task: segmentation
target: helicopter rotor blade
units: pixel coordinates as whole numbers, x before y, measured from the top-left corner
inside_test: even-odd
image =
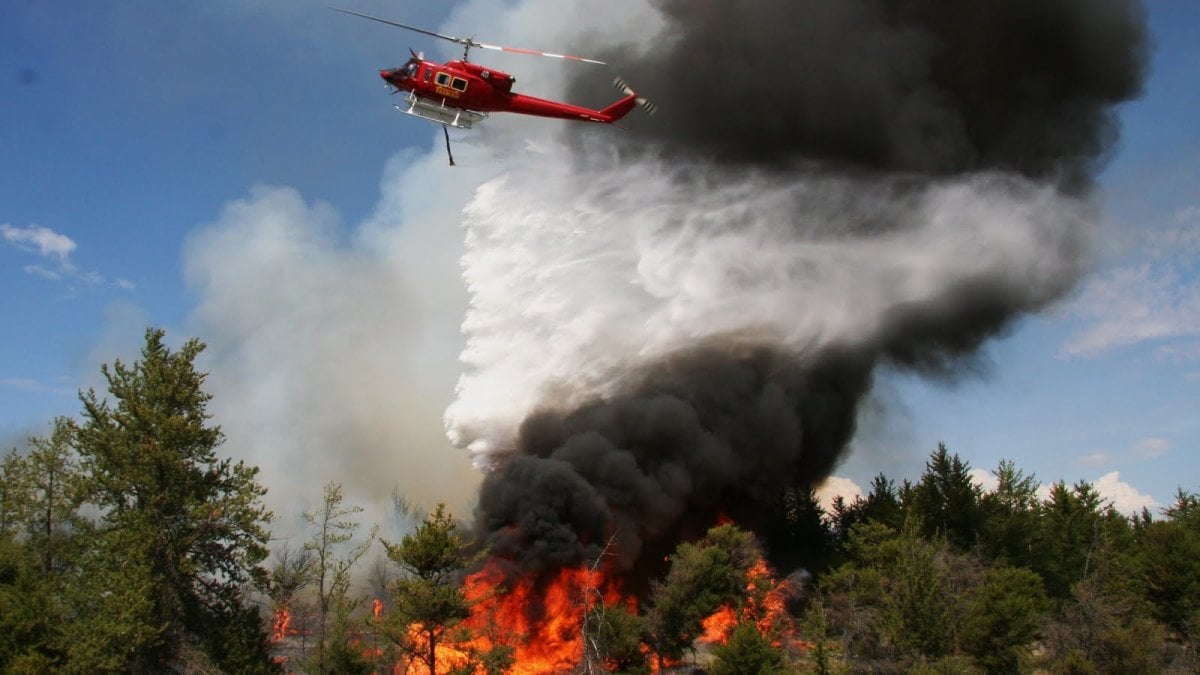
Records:
[[[534,50],[501,46],[477,42],[471,38],[461,38],[423,29],[393,21],[349,10],[333,7],[329,7],[335,11],[414,31],[420,33],[450,41],[462,45],[468,49],[473,47],[506,52],[555,58],[605,65],[603,61],[579,56],[551,53]]]
[[[482,43],[472,41],[471,46],[487,49],[507,52],[577,61],[597,64],[602,65],[608,65],[604,61],[578,56],[545,52],[534,50],[493,45]]]
[[[351,15],[410,30],[427,35],[443,39],[460,44],[471,46],[480,46],[471,40],[443,34],[404,24],[381,18],[361,13],[334,7],[328,7],[332,10]]]

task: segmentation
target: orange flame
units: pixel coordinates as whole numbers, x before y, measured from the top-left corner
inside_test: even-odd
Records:
[[[752,621],[763,635],[768,636],[776,646],[782,646],[784,639],[793,635],[795,630],[791,617],[787,610],[787,586],[776,580],[764,560],[760,559],[749,569],[745,600],[739,614],[731,605],[724,605],[702,622],[703,633],[697,640],[709,644],[720,644],[726,642],[739,622]]]
[[[470,617],[457,628],[443,635],[435,651],[438,673],[430,674],[426,665],[413,658],[406,664],[395,664],[395,671],[416,675],[439,675],[455,670],[462,671],[493,648],[511,647],[513,666],[507,672],[516,675],[528,675],[574,671],[584,660],[585,617],[597,604],[622,605],[636,614],[636,599],[622,596],[620,584],[604,571],[584,568],[563,568],[546,574],[512,577],[497,560],[492,560],[466,579],[463,590],[472,608]],[[703,621],[702,643],[717,644],[726,642],[739,622],[752,622],[775,646],[803,646],[787,608],[788,584],[777,580],[761,557],[749,570],[744,598],[736,605],[724,605]],[[412,625],[407,633],[418,654],[428,638]],[[385,612],[382,601],[376,599],[372,608],[376,619]],[[656,659],[650,659],[650,667],[657,672]]]
[[[472,638],[465,642],[452,642],[448,635],[434,650],[439,673],[463,668],[475,657],[501,645],[513,648],[513,667],[507,671],[513,675],[534,675],[572,670],[583,658],[584,614],[598,601],[611,605],[623,601],[617,584],[607,579],[605,573],[582,568],[563,568],[548,576],[508,579],[499,565],[493,561],[468,577],[464,585],[464,591],[473,613],[461,626]],[[407,635],[420,653],[427,638],[414,625]],[[413,661],[406,672],[416,675],[430,675],[427,666]],[[382,612],[382,603],[377,602],[376,610]]]
[[[291,616],[290,609],[286,606],[280,606],[276,611],[272,623],[272,636],[271,640],[274,642],[281,642],[286,639],[291,631]]]

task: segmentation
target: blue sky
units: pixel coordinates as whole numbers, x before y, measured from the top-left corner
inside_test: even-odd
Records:
[[[461,232],[438,203],[460,204],[490,167],[469,161],[487,135],[460,140],[467,167],[445,168],[437,128],[395,114],[375,70],[404,62],[408,47],[437,51],[419,39],[328,11],[324,2],[122,2],[56,3],[17,0],[0,4],[0,268],[5,331],[0,332],[0,438],[10,448],[57,416],[78,413],[77,389],[97,385],[99,363],[133,356],[146,325],[164,325],[175,340],[194,335],[209,343],[214,380],[221,391],[252,391],[218,369],[250,359],[249,340],[210,333],[217,300],[207,271],[223,264],[204,255],[219,236],[237,233],[238,214],[272,203],[312,226],[285,255],[320,259],[322,247],[338,257],[327,265],[330,275],[389,273],[380,262],[404,261],[409,293],[395,302],[406,311],[380,320],[406,326],[388,358],[413,369],[422,384],[413,399],[415,445],[445,469],[429,480],[395,478],[407,490],[428,489],[427,499],[462,499],[474,475],[465,459],[441,440],[441,413],[453,394],[463,291],[456,289]],[[1200,5],[1190,0],[1151,0],[1148,6],[1156,53],[1143,99],[1121,107],[1122,140],[1101,179],[1106,228],[1095,268],[1073,295],[1041,315],[1026,318],[986,349],[984,373],[952,385],[883,374],[878,399],[885,416],[868,415],[850,458],[837,473],[864,485],[881,469],[894,478],[915,477],[939,440],[981,469],[1008,457],[1043,480],[1099,480],[1123,506],[1169,504],[1176,487],[1200,490],[1200,167]],[[351,8],[428,27],[491,24],[487,0],[460,5],[452,18],[444,1],[354,1]],[[263,322],[302,342],[313,324],[271,314]],[[527,85],[549,66],[507,60],[503,65]],[[238,336],[263,335],[261,307],[244,310]],[[399,234],[380,225],[394,209],[424,225]],[[255,250],[248,234],[228,261],[235,272]],[[291,457],[263,475],[270,485],[294,467]],[[234,448],[252,443],[219,416]],[[251,409],[269,395],[260,388],[236,405]],[[396,178],[411,187],[397,199],[383,187]],[[273,387],[294,387],[287,372],[274,372]],[[366,295],[339,298],[338,311],[359,299],[373,313]],[[340,475],[315,464],[303,476]],[[309,377],[336,390],[341,380]],[[312,287],[304,297],[320,295],[319,272]],[[293,363],[323,357],[316,348]],[[368,501],[385,487],[363,488]]]

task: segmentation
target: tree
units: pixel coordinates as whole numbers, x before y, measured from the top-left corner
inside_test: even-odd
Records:
[[[935,657],[945,655],[952,649],[956,604],[945,568],[940,559],[938,547],[921,539],[911,529],[907,529],[891,544],[895,546],[895,558],[885,569],[890,577],[883,600],[886,630],[903,654]]]
[[[1101,540],[1101,515],[1102,499],[1089,483],[1079,482],[1070,490],[1060,481],[1052,486],[1048,497],[1042,506],[1033,544],[1033,569],[1041,575],[1051,596],[1060,599],[1069,597],[1072,585],[1086,576],[1093,567],[1093,559]]]
[[[671,565],[665,579],[652,584],[651,598],[652,606],[645,618],[650,645],[658,656],[660,671],[666,659],[678,660],[702,632],[702,621],[725,604],[735,605],[746,592],[747,573],[760,556],[754,543],[753,536],[730,524],[710,529],[705,538],[696,543],[681,543],[671,558]]]
[[[957,454],[950,454],[944,444],[939,444],[938,450],[931,454],[921,479],[913,490],[913,510],[923,523],[923,531],[926,537],[942,536],[958,550],[965,551],[974,549],[982,529],[983,515],[980,506],[981,490],[971,478],[969,464],[960,459]]]
[[[1176,500],[1173,505],[1164,509],[1164,515],[1169,519],[1179,523],[1196,533],[1200,535],[1200,495],[1178,488],[1176,492]]]
[[[1002,460],[994,473],[998,481],[996,489],[982,496],[981,504],[984,521],[982,542],[983,553],[988,557],[1010,565],[1027,566],[1033,563],[1032,550],[1039,514],[1039,504],[1037,494],[1039,484],[1033,475],[1026,475],[1009,460]]]
[[[316,645],[315,664],[317,673],[333,672],[326,660],[332,643],[343,644],[351,610],[358,604],[349,597],[352,569],[374,542],[377,530],[373,527],[366,540],[342,554],[341,547],[353,538],[359,524],[349,518],[363,511],[362,506],[343,507],[342,486],[331,481],[324,487],[322,504],[319,510],[303,513],[303,519],[316,529],[312,539],[304,544],[304,550],[312,552],[312,562],[307,569],[316,585],[317,595],[318,633]],[[331,642],[329,632],[331,614],[338,629],[336,639]],[[345,655],[341,655],[340,669],[344,670],[348,665]]]
[[[74,428],[88,500],[100,514],[90,543],[93,549],[83,568],[94,570],[89,582],[105,585],[98,593],[129,609],[113,617],[114,646],[125,650],[111,663],[115,668],[132,672],[169,671],[196,645],[216,667],[244,672],[272,669],[261,619],[244,601],[243,590],[248,583],[265,581],[266,572],[258,565],[267,555],[269,513],[260,502],[266,490],[256,482],[257,468],[217,457],[215,450],[225,440],[219,428],[209,424],[207,405],[211,397],[202,388],[206,376],[195,369],[194,362],[205,346],[193,338],[174,353],[164,344],[164,331],[148,328],[140,359],[130,367],[118,360],[101,368],[115,406],[91,389],[81,394],[83,421]],[[138,642],[115,637],[129,634],[147,636]],[[136,570],[135,582],[127,584],[121,575]]]
[[[767,519],[768,523],[765,534],[773,563],[784,569],[803,567],[807,569],[823,569],[834,550],[834,535],[812,487],[792,487],[783,492],[778,511]]]
[[[0,645],[0,670],[35,671],[60,668],[65,657],[63,623],[68,615],[68,607],[64,601],[66,577],[72,562],[73,530],[80,525],[77,518],[79,474],[74,459],[72,426],[66,418],[57,418],[50,436],[29,438],[29,450],[23,457],[14,450],[0,464],[0,563],[0,629],[12,641]]]
[[[872,480],[871,488],[866,497],[856,498],[854,502],[835,511],[835,526],[844,547],[851,531],[855,525],[869,521],[874,521],[898,531],[902,527],[904,516],[897,490],[893,481],[889,480],[883,473],[879,473]]]
[[[960,634],[965,649],[990,673],[1010,673],[1021,672],[1021,665],[1028,655],[1030,645],[1035,639],[1048,608],[1047,602],[1040,577],[1027,569],[1003,567],[988,570],[983,584],[976,588],[967,603]]]
[[[650,672],[642,646],[643,622],[639,617],[619,606],[606,605],[601,602],[596,604],[585,616],[585,634],[593,644],[584,646],[597,655],[606,669],[612,672],[629,673],[646,673]]]
[[[1153,616],[1178,634],[1185,641],[1194,641],[1200,634],[1200,533],[1190,529],[1179,521],[1151,522],[1143,534],[1140,575],[1147,595],[1153,606]]]
[[[784,656],[781,650],[768,642],[752,622],[742,622],[735,627],[728,641],[713,650],[715,658],[707,671],[713,675],[740,675],[744,674],[771,675],[784,672]]]
[[[440,504],[411,534],[404,536],[399,544],[383,542],[389,558],[397,564],[405,574],[395,582],[393,593],[393,609],[387,618],[387,634],[401,650],[412,655],[425,665],[431,675],[437,672],[437,649],[449,631],[470,616],[470,606],[461,586],[462,574],[471,561],[464,540],[454,519],[446,513],[444,504]]]

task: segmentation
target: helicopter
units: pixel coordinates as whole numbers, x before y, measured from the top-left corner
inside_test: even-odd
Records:
[[[379,70],[379,75],[393,93],[406,92],[403,104],[394,106],[398,111],[443,125],[451,166],[454,162],[450,149],[448,127],[469,129],[495,111],[578,121],[612,124],[622,119],[637,105],[651,115],[655,112],[655,105],[639,95],[620,77],[614,78],[614,85],[624,96],[603,109],[592,109],[563,102],[539,98],[512,91],[515,76],[469,61],[469,49],[480,48],[604,65],[603,61],[583,57],[487,44],[468,38],[456,37],[349,10],[331,7],[336,11],[450,41],[463,46],[463,58],[442,64],[424,59],[424,53],[409,51],[413,55],[403,67]]]

